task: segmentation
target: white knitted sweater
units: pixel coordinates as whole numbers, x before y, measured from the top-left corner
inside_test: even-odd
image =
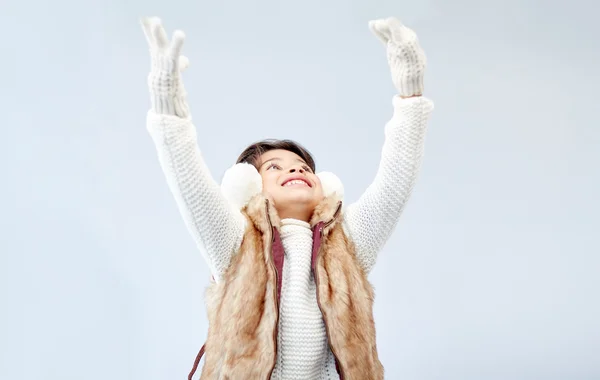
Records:
[[[215,279],[219,280],[240,245],[245,226],[245,220],[241,213],[229,204],[204,162],[196,140],[196,130],[190,118],[157,113],[151,110],[148,114],[147,127],[155,143],[160,163],[174,197],[188,229],[206,260]],[[385,140],[377,173],[373,182],[357,201],[344,208],[343,225],[347,234],[354,241],[359,261],[368,273],[374,265],[377,255],[389,237],[413,188],[421,161],[427,122],[434,103],[425,97],[403,98],[395,96],[393,100],[394,114],[385,127]],[[308,223],[285,218],[282,222],[281,235],[285,253],[280,313],[277,362],[272,379],[338,379],[334,361],[328,346],[324,323],[316,301],[316,290],[310,267],[312,236]]]

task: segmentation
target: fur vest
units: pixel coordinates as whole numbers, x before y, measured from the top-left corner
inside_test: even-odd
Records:
[[[279,306],[279,297],[281,290],[284,254],[279,232],[280,220],[271,202],[261,194],[256,194],[246,202],[242,211],[248,222],[239,251],[232,258],[229,267],[219,282],[212,281],[205,296],[209,325],[207,340],[197,357],[189,378],[190,380],[204,354],[205,360],[201,375],[201,380],[226,379],[236,380],[247,379],[269,380],[276,362]],[[345,234],[342,224],[342,201],[334,194],[326,197],[316,208],[310,222],[313,233],[312,268],[317,290],[317,298],[325,324],[330,348],[334,355],[340,379],[347,380],[383,380],[383,368],[378,358],[372,306],[375,293],[355,255],[353,244]]]

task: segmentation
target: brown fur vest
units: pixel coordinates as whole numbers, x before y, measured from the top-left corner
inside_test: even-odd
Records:
[[[284,255],[279,233],[280,221],[272,204],[263,195],[256,195],[242,210],[249,221],[239,252],[233,256],[230,266],[220,282],[211,284],[206,293],[206,300],[209,324],[207,341],[197,358],[191,377],[197,366],[202,355],[205,354],[205,363],[202,370],[201,380],[226,379],[236,380],[245,379],[269,380],[276,361],[277,346],[278,306]],[[353,244],[345,235],[341,223],[341,201],[331,197],[323,200],[316,209],[310,222],[313,232],[313,271],[317,287],[317,298],[325,323],[330,347],[336,359],[340,378],[346,380],[383,380],[383,368],[378,358],[372,308],[374,295],[373,290],[355,256]]]

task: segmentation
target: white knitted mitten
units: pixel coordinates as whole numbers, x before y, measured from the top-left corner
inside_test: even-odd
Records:
[[[385,19],[373,20],[369,22],[369,26],[372,32],[383,42],[387,49],[387,55],[388,61],[391,71],[393,83],[401,96],[406,97],[422,95],[424,86],[423,81],[424,73],[426,65],[426,57],[422,48],[420,47],[416,33],[402,24],[395,18],[389,18]]]
[[[175,115],[184,118],[189,117],[189,109],[186,98],[186,93],[180,73],[189,65],[189,61],[186,57],[179,55],[186,35],[180,30],[175,31],[170,42],[159,18],[153,17],[141,19],[144,32],[149,46],[151,58],[151,69],[148,77],[148,81],[153,111],[158,114]]]

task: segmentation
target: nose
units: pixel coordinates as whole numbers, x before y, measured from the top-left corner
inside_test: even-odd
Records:
[[[298,172],[299,173],[304,174],[305,170],[303,168],[299,167],[291,167],[289,171],[290,173],[294,173]]]

